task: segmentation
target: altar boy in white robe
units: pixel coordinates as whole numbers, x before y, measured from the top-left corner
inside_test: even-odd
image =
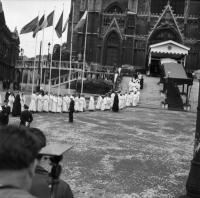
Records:
[[[53,95],[52,100],[52,112],[55,113],[56,113],[57,107],[57,101],[58,103],[57,98],[57,96],[55,95]]]
[[[99,110],[101,109],[102,99],[102,97],[100,95],[97,100],[96,109]]]
[[[37,96],[37,112],[42,112],[43,108],[43,98],[41,94],[40,94],[38,95]]]
[[[37,110],[37,96],[35,92],[35,90],[31,96],[31,101],[29,106],[29,110],[32,112],[36,112]]]
[[[62,99],[62,112],[65,113],[67,112],[67,102],[66,97],[68,96],[63,96]]]
[[[43,110],[44,112],[48,112],[49,110],[49,97],[47,92],[43,97],[43,101],[44,99],[43,104]]]
[[[91,96],[90,97],[88,108],[89,111],[94,111],[95,107],[94,102],[94,98],[95,97]]]
[[[61,95],[60,94],[57,98],[57,113],[62,113],[62,103],[63,103]]]

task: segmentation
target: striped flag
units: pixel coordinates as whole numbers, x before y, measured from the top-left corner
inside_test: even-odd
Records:
[[[62,31],[63,21],[63,11],[62,13],[55,28],[55,30],[57,34],[57,35],[59,39],[62,35]]]
[[[45,15],[44,15],[40,18],[39,22],[36,27],[33,34],[33,37],[35,37],[37,33],[41,30],[46,26],[47,20],[45,20]]]
[[[77,24],[74,29],[74,31],[78,31],[78,29],[83,27],[85,23],[88,12],[86,10],[83,15]]]
[[[34,31],[37,26],[38,22],[38,17],[35,18],[21,29],[20,34],[24,34],[29,33],[33,31]]]

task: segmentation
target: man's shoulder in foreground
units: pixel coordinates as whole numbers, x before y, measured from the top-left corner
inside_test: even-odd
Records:
[[[14,188],[7,188],[3,189],[0,189],[0,198],[37,198],[34,196],[22,189]]]

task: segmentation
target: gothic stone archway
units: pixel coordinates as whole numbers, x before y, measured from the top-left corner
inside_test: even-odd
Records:
[[[121,42],[120,37],[117,32],[113,31],[112,32],[111,31],[107,37],[104,42],[103,59],[103,65],[118,66],[120,65],[121,61],[121,55],[120,51],[121,47]]]
[[[147,48],[148,50],[150,45],[166,41],[170,40],[174,41],[178,43],[182,43],[182,41],[181,37],[178,32],[173,28],[175,27],[163,26],[163,27],[156,29],[151,36],[148,41],[148,45]],[[150,66],[150,73],[153,75],[160,75],[159,60],[161,58],[167,58],[165,57],[152,57],[151,63]],[[148,61],[148,57],[147,55],[147,59]]]

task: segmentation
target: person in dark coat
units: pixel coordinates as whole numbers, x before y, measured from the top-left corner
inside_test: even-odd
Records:
[[[0,113],[0,125],[8,125],[9,121],[10,108],[7,104],[7,102],[5,99],[4,104],[1,108],[2,108],[2,111]]]
[[[29,108],[25,103],[24,107],[24,111],[22,113],[21,111],[20,121],[20,125],[29,127],[31,122],[33,121],[32,113],[28,110]]]
[[[21,108],[20,97],[19,93],[18,93],[15,98],[15,100],[13,104],[12,116],[20,116],[21,114]]]
[[[69,122],[73,122],[73,118],[74,106],[75,104],[73,98],[74,97],[70,97],[71,102],[70,100],[69,111]]]
[[[51,188],[49,188],[49,181],[51,181],[48,171],[43,168],[43,165],[45,165],[43,158],[42,160],[42,155],[39,155],[38,158],[38,165],[36,166],[35,175],[33,178],[32,183],[31,190],[30,188],[30,193],[38,198],[49,198],[51,194]],[[58,179],[58,183],[56,187],[55,196],[57,198],[73,198],[73,194],[71,189],[69,185],[61,179]],[[41,149],[46,146],[46,138],[42,131],[36,128],[30,128],[30,131],[38,138],[40,147]]]
[[[5,95],[5,99],[8,103],[8,99],[11,94],[10,90],[8,90]]]
[[[118,112],[119,110],[119,100],[118,95],[116,92],[114,98],[113,107],[112,108],[113,112]]]

